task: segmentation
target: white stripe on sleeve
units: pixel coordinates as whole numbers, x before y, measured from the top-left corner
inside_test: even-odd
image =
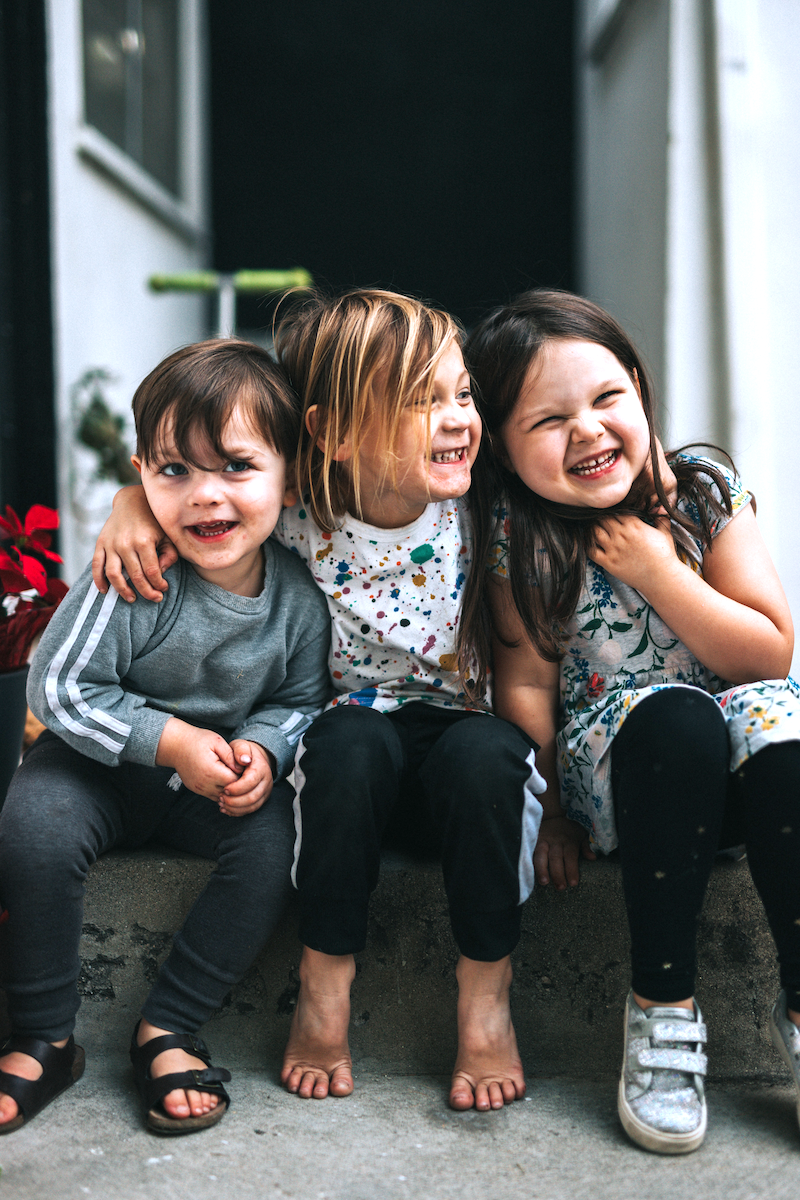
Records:
[[[125,741],[118,741],[108,736],[100,730],[88,728],[73,718],[63,707],[58,697],[58,680],[73,646],[86,623],[99,592],[93,583],[89,589],[70,633],[50,663],[45,684],[45,694],[49,708],[65,729],[77,736],[91,738],[113,753],[118,754],[124,749]],[[82,697],[77,680],[80,674],[89,661],[107,626],[119,596],[111,589],[106,595],[85,645],[68,673],[65,684],[71,703],[84,720],[92,721],[127,739],[131,731],[131,726],[98,709],[90,707]]]

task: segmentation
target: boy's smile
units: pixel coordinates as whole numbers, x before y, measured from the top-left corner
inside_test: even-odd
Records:
[[[546,344],[528,372],[515,408],[503,427],[502,436],[508,464],[534,493],[553,502],[580,507],[607,508],[623,501],[649,459],[650,431],[636,385],[610,350],[594,342],[559,338]]]
[[[471,470],[480,445],[481,423],[472,397],[470,380],[459,345],[454,342],[441,357],[435,371],[430,413],[423,402],[410,404],[401,415],[395,450],[396,485],[386,470],[387,450],[377,432],[367,434],[360,447],[359,460],[363,520],[381,528],[399,528],[418,520],[428,503],[456,498],[466,493],[471,483]]]
[[[294,503],[297,494],[287,486],[285,459],[250,427],[236,407],[224,431],[224,442],[229,458],[222,462],[199,437],[195,455],[201,467],[185,462],[176,451],[168,427],[161,441],[158,460],[147,464],[135,455],[132,461],[141,474],[143,487],[153,514],[182,557],[192,564],[200,577],[236,594],[257,596],[263,587],[262,543],[272,533],[284,504]]]

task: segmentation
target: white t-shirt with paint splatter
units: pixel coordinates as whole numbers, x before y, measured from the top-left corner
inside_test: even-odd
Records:
[[[331,706],[356,703],[387,712],[413,700],[449,707],[470,708],[460,688],[456,668],[456,635],[463,589],[472,561],[471,525],[464,500],[430,503],[418,521],[398,529],[379,529],[347,516],[341,528],[331,534],[323,533],[301,505],[284,510],[274,536],[303,559],[326,596],[332,621],[330,671],[338,693]]]

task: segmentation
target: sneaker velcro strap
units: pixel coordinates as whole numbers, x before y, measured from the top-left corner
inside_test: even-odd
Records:
[[[648,1032],[643,1036],[648,1036],[658,1041],[683,1043],[688,1042],[700,1042],[704,1043],[708,1040],[705,1023],[662,1020],[664,1019],[656,1019],[648,1022],[649,1027]]]
[[[707,1068],[707,1055],[686,1050],[663,1048],[646,1048],[631,1056],[642,1068],[650,1070],[659,1068],[673,1070],[685,1073],[705,1075]]]

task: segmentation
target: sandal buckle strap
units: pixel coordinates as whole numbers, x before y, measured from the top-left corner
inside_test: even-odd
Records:
[[[214,1068],[212,1067],[201,1070],[193,1070],[189,1072],[193,1077],[196,1085],[199,1090],[203,1090],[205,1085],[230,1082],[232,1078],[230,1071],[223,1068]]]

